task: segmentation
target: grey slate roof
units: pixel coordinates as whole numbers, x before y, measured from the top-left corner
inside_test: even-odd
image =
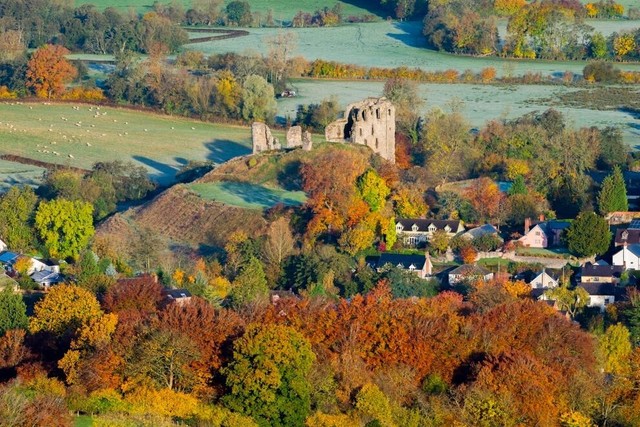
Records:
[[[182,298],[187,298],[192,296],[190,292],[186,289],[167,289],[163,291],[165,295],[169,298],[174,300]]]
[[[33,273],[30,277],[36,282],[39,283],[52,284],[59,283],[63,281],[63,277],[59,273],[53,272],[46,270],[42,270]]]
[[[582,276],[599,277],[615,277],[619,278],[621,274],[624,270],[624,266],[605,266],[588,263],[581,268],[581,272]]]
[[[640,243],[640,229],[634,229],[628,228],[630,229],[619,229],[616,231],[615,242],[616,245],[621,245],[625,243],[629,245],[636,244]]]
[[[578,286],[585,289],[590,295],[595,296],[607,296],[612,295],[617,298],[622,297],[626,294],[626,289],[622,287],[619,287],[611,283],[600,283],[595,282],[591,283],[582,283]]]
[[[465,264],[460,266],[449,272],[449,275],[480,276],[486,276],[492,272],[485,268],[480,266],[469,264]]]
[[[490,224],[485,224],[483,225],[469,230],[463,235],[473,238],[482,237],[480,236],[498,234],[498,230],[494,226]]]

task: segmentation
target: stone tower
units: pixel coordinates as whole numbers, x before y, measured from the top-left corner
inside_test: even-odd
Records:
[[[331,142],[349,142],[368,146],[376,153],[390,162],[395,163],[395,106],[385,98],[368,98],[360,102],[349,105],[345,111],[344,117],[329,124],[325,129],[325,138]]]

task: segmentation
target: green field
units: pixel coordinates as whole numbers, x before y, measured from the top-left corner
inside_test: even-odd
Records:
[[[190,160],[224,162],[231,158],[251,153],[250,129],[246,127],[214,124],[181,118],[124,109],[76,104],[23,103],[0,103],[0,153],[17,155],[47,162],[89,169],[96,161],[132,160],[146,167],[153,179],[162,184],[167,184],[173,181],[178,170]]]
[[[306,200],[306,194],[302,191],[289,191],[279,188],[273,188],[261,185],[243,182],[229,181],[211,182],[190,184],[188,187],[206,200],[213,200],[222,202],[228,205],[252,209],[262,209],[269,208],[279,203],[289,206],[295,206],[303,204]]]
[[[296,13],[300,10],[311,13],[319,9],[326,7],[332,8],[336,3],[342,4],[344,16],[355,15],[362,15],[370,12],[364,8],[357,6],[351,3],[365,3],[365,1],[358,1],[348,2],[336,0],[297,0],[295,3],[289,0],[249,0],[252,12],[266,13],[271,9],[275,20],[291,20]],[[92,4],[101,9],[112,7],[125,11],[132,8],[138,12],[143,13],[153,9],[154,0],[94,0],[92,1],[86,1],[76,2],[76,6],[83,4]],[[191,8],[193,4],[193,0],[176,0],[184,6],[185,10]],[[161,0],[160,3],[164,4],[172,2],[169,0]],[[231,0],[225,0],[225,5]]]
[[[309,60],[322,59],[367,66],[388,67],[415,67],[430,71],[440,71],[448,69],[480,71],[484,67],[495,67],[499,75],[521,75],[527,72],[539,72],[544,75],[561,74],[567,71],[581,73],[585,65],[584,61],[519,60],[490,57],[477,57],[449,54],[426,49],[422,30],[422,22],[405,22],[382,21],[366,24],[355,24],[329,28],[298,28],[285,30],[295,34],[297,47],[291,55],[299,55]],[[266,52],[265,37],[284,30],[271,28],[252,28],[249,36],[185,45],[186,49],[202,51],[206,54],[214,54],[230,52],[245,53],[256,52],[262,54]],[[620,69],[640,71],[640,64],[619,64]]]
[[[28,165],[2,160],[0,160],[0,193],[8,190],[10,186],[17,185],[21,185],[38,186],[45,171],[45,169],[36,166]]]
[[[423,113],[436,106],[446,111],[453,98],[462,101],[461,113],[467,118],[472,126],[479,128],[489,120],[499,118],[515,118],[533,111],[544,111],[552,106],[563,113],[569,125],[574,127],[595,126],[599,127],[614,126],[620,127],[623,131],[625,142],[634,148],[639,144],[640,130],[640,121],[632,116],[629,112],[614,110],[610,111],[593,110],[585,108],[571,108],[546,102],[542,103],[542,98],[554,99],[556,95],[581,89],[559,85],[478,85],[456,84],[421,84],[420,95],[425,102],[422,108]],[[291,83],[297,94],[295,98],[278,99],[278,114],[283,117],[294,117],[298,104],[318,103],[331,95],[335,95],[343,108],[348,104],[370,96],[381,96],[383,88],[383,82],[357,81],[299,80]]]

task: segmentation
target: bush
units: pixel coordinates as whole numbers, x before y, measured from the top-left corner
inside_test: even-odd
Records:
[[[592,62],[583,68],[583,75],[584,79],[590,82],[615,83],[620,80],[620,70],[616,68],[611,63],[600,61]]]

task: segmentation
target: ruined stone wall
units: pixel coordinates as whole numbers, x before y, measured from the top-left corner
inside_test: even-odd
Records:
[[[281,146],[277,139],[272,134],[269,127],[265,124],[260,122],[254,122],[252,125],[252,137],[253,155],[263,151],[280,150]]]
[[[329,124],[325,129],[325,138],[331,142],[350,142],[368,146],[376,153],[391,162],[395,162],[395,108],[392,103],[385,98],[368,98],[360,102],[348,105],[344,117]]]

